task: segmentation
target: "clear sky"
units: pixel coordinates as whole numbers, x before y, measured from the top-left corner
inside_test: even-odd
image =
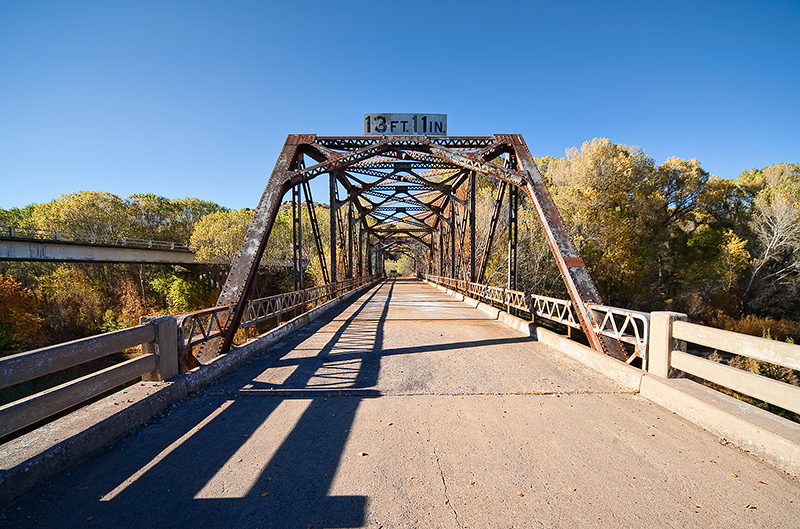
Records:
[[[450,135],[523,134],[534,156],[563,156],[566,149],[597,137],[644,148],[659,164],[670,156],[697,158],[709,173],[732,179],[744,169],[800,159],[800,1],[523,1],[351,1],[55,0],[0,0],[0,208],[20,207],[81,190],[107,191],[122,196],[150,192],[171,198],[190,196],[214,201],[230,208],[255,207],[287,134],[361,135],[363,112],[446,112]],[[315,182],[315,199],[327,203],[325,184]]]

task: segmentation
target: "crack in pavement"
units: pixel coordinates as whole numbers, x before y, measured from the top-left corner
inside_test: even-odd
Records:
[[[464,528],[460,521],[456,510],[449,498],[447,494],[447,484],[436,448],[433,445],[433,452],[444,488],[443,497],[444,495],[445,504],[449,505],[454,515],[455,521],[459,528]]]

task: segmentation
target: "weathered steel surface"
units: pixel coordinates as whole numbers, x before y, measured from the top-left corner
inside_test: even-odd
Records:
[[[233,302],[237,304],[231,321],[225,332],[225,336],[221,344],[216,340],[207,343],[201,351],[198,359],[202,362],[207,362],[221,351],[227,351],[233,341],[236,330],[246,307],[244,301],[255,279],[259,261],[265,248],[284,195],[291,186],[287,172],[296,161],[298,154],[298,146],[304,143],[313,142],[314,135],[289,135],[255,212],[254,217],[246,233],[245,237],[218,299],[217,305],[225,305]]]
[[[571,297],[576,304],[579,320],[593,347],[619,358],[625,357],[621,343],[595,334],[592,317],[583,303],[602,301],[572,241],[527,147],[520,135],[497,135],[493,137],[458,138],[419,136],[345,137],[339,138],[291,135],[286,142],[217,304],[236,303],[236,308],[225,332],[225,340],[220,346],[213,340],[205,345],[198,358],[202,363],[229,347],[243,314],[256,269],[284,194],[293,186],[307,186],[308,181],[321,174],[329,174],[332,210],[338,219],[338,185],[347,193],[346,221],[336,230],[337,220],[331,219],[332,230],[344,238],[345,277],[360,275],[372,264],[372,255],[364,255],[365,249],[408,253],[416,262],[434,246],[435,236],[439,234],[439,270],[445,270],[445,254],[450,275],[454,278],[458,269],[473,280],[485,270],[486,248],[478,271],[475,263],[474,174],[478,172],[511,185],[525,189],[535,208]],[[513,232],[509,248],[511,263],[509,286],[514,287],[515,238]],[[305,168],[300,155],[306,155],[318,163]],[[399,237],[411,241],[398,245],[393,244]],[[333,248],[330,255],[335,262],[337,249]],[[332,261],[330,279],[336,276]],[[507,163],[497,163],[505,153]],[[470,253],[459,258],[457,251]],[[512,231],[515,226],[512,207]]]
[[[534,205],[541,224],[565,284],[577,310],[582,329],[587,336],[593,348],[622,360],[626,358],[624,350],[618,341],[595,333],[593,323],[584,303],[588,302],[603,304],[602,300],[587,269],[584,265],[564,222],[549,192],[530,152],[521,135],[504,135],[497,137],[513,145],[519,166],[526,174],[525,188],[530,199]]]

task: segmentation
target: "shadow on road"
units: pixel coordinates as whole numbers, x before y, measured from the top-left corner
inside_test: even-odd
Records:
[[[382,356],[485,345],[487,341],[383,350],[384,327],[396,282],[388,281],[354,304],[340,308],[304,328],[236,372],[208,388],[205,396],[179,406],[167,420],[159,421],[124,441],[108,454],[61,477],[13,505],[0,522],[15,527],[109,527],[287,528],[358,527],[364,524],[368,497],[330,495],[330,490],[361,399],[380,397],[376,388]],[[304,356],[296,352],[311,335],[355,306],[353,313],[341,324],[315,356]],[[289,373],[282,383],[259,381],[260,374],[282,368]],[[84,485],[69,488],[78,476]]]

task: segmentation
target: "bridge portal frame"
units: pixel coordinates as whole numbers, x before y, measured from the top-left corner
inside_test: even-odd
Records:
[[[469,266],[469,278],[474,281],[483,276],[494,230],[484,245],[480,266],[476,268],[475,213],[475,173],[479,172],[500,183],[494,224],[506,186],[510,196],[509,289],[516,284],[516,221],[517,189],[523,190],[533,205],[558,268],[576,309],[581,328],[594,349],[622,360],[627,357],[619,341],[595,333],[586,303],[602,304],[602,299],[571,237],[540,172],[522,136],[517,134],[498,134],[486,137],[434,137],[420,136],[326,137],[309,134],[290,134],[285,142],[216,305],[237,304],[221,341],[209,342],[197,358],[204,363],[230,348],[246,307],[247,296],[254,284],[258,267],[284,196],[289,190],[303,186],[319,175],[328,174],[330,179],[331,228],[330,281],[337,279],[337,230],[341,243],[346,228],[346,277],[351,278],[356,271],[363,272],[364,248],[371,248],[375,255],[367,255],[368,264],[374,257],[377,271],[382,271],[385,251],[394,247],[407,252],[408,245],[397,240],[415,241],[435,256],[434,246],[438,246],[440,273],[444,271],[444,253],[448,254],[451,278],[456,274],[457,209],[463,209],[461,237],[469,226],[471,237],[460,244],[463,249],[469,243]],[[346,205],[338,200],[339,185],[347,192]],[[347,221],[340,222],[339,211],[346,208]],[[505,157],[505,164],[496,163],[499,157]],[[306,157],[317,163],[307,166]],[[299,190],[294,196],[299,203]]]

